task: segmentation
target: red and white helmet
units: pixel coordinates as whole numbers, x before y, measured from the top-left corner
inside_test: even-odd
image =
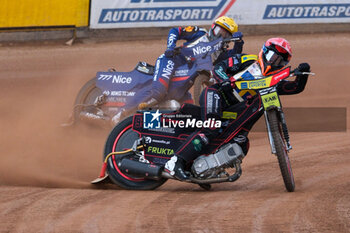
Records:
[[[275,73],[280,70],[289,63],[290,59],[291,61],[292,53],[291,46],[287,40],[283,38],[271,38],[266,41],[261,50],[259,54],[259,58],[258,61],[261,68],[262,74],[265,76]]]

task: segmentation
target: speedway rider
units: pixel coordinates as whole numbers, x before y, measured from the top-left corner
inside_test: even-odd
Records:
[[[265,42],[258,56],[254,55],[240,54],[236,54],[216,64],[213,71],[214,77],[218,83],[206,88],[201,94],[200,100],[202,120],[213,118],[218,120],[222,119],[223,111],[232,105],[238,117],[229,123],[234,122],[236,123],[231,125],[238,125],[247,121],[250,125],[246,130],[245,135],[240,135],[235,141],[240,144],[245,154],[247,153],[249,146],[247,135],[252,126],[261,115],[259,115],[259,98],[256,98],[256,92],[252,90],[240,90],[235,87],[235,82],[237,79],[250,80],[254,79],[254,76],[268,76],[276,73],[285,68],[291,59],[292,55],[292,51],[289,42],[282,38],[271,38]],[[189,178],[184,169],[186,163],[196,159],[204,150],[209,141],[217,137],[223,131],[219,128],[214,128],[210,129],[202,128],[191,134],[177,150],[171,158],[165,165],[165,170],[179,180],[185,180]],[[277,91],[279,95],[287,95],[299,93],[303,91],[307,82],[308,75],[298,74],[294,81],[281,80],[277,87]],[[310,66],[306,63],[301,63],[297,69],[300,72],[310,72]]]
[[[205,28],[201,28],[196,26],[178,27],[170,29],[167,41],[167,49],[156,61],[154,78],[153,80],[152,89],[145,92],[137,93],[135,97],[128,103],[125,105],[130,109],[113,117],[112,122],[116,123],[123,117],[136,110],[135,108],[144,109],[152,106],[163,100],[167,96],[168,87],[174,74],[175,68],[187,62],[182,58],[178,58],[178,56],[174,56],[174,49],[178,40],[185,40],[184,46],[193,43],[194,41],[203,42],[207,42],[220,38],[218,37],[227,38],[236,38],[239,40],[235,44],[233,49],[226,52],[225,56],[220,54],[219,54],[218,58],[227,57],[227,54],[232,54],[241,53],[244,43],[242,39],[243,35],[241,32],[238,32],[238,27],[233,19],[225,16],[223,16],[216,19],[212,25],[208,34]],[[181,102],[186,103],[193,103],[191,94],[189,92],[183,97]]]

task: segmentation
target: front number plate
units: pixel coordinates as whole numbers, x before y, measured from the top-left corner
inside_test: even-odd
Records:
[[[266,109],[271,106],[281,107],[278,95],[276,92],[272,92],[274,93],[271,93],[261,96],[263,103],[265,109]]]

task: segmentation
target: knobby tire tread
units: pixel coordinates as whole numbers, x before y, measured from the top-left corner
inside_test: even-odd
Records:
[[[281,172],[284,182],[287,191],[292,192],[295,190],[295,186],[293,174],[291,166],[291,164],[290,167],[291,175],[289,172],[288,166],[288,162],[285,156],[284,157],[284,153],[287,153],[288,160],[289,160],[288,153],[285,148],[283,141],[283,136],[281,133],[280,122],[277,115],[279,113],[275,110],[271,110],[267,112],[271,131],[273,140],[274,140],[276,150],[276,154]],[[289,163],[290,164],[290,160]]]
[[[89,95],[94,89],[98,89],[98,87],[96,85],[96,77],[94,77],[84,84],[82,88],[79,91],[74,103],[74,106],[81,104],[94,104],[92,103],[87,103],[86,100]],[[80,120],[79,115],[82,110],[83,112],[84,107],[83,106],[79,106],[74,109],[74,116],[75,122],[79,122]]]
[[[210,78],[208,76],[203,74],[198,74],[200,75],[196,78],[193,86],[194,102],[197,105],[199,105],[199,101],[201,93],[203,90],[203,85],[205,85],[204,83],[208,82]]]
[[[168,180],[164,178],[158,180],[148,180],[146,179],[142,181],[132,181],[128,180],[119,174],[117,170],[114,167],[114,165],[111,166],[110,161],[108,161],[107,170],[109,176],[114,183],[121,187],[125,189],[134,190],[151,190],[155,189],[160,186]],[[130,116],[115,126],[109,135],[106,142],[105,147],[103,159],[110,153],[113,152],[113,146],[116,139],[121,132],[126,128],[132,124],[133,117]],[[113,160],[110,157],[109,160]],[[132,130],[131,128],[128,130]]]

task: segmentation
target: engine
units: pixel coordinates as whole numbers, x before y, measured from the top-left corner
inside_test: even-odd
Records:
[[[211,178],[217,176],[218,173],[229,167],[233,167],[234,163],[238,158],[242,158],[245,156],[243,152],[241,147],[236,143],[231,144],[227,144],[214,154],[210,154],[209,156],[201,156],[194,160],[192,167],[192,171],[195,176],[201,178]]]

